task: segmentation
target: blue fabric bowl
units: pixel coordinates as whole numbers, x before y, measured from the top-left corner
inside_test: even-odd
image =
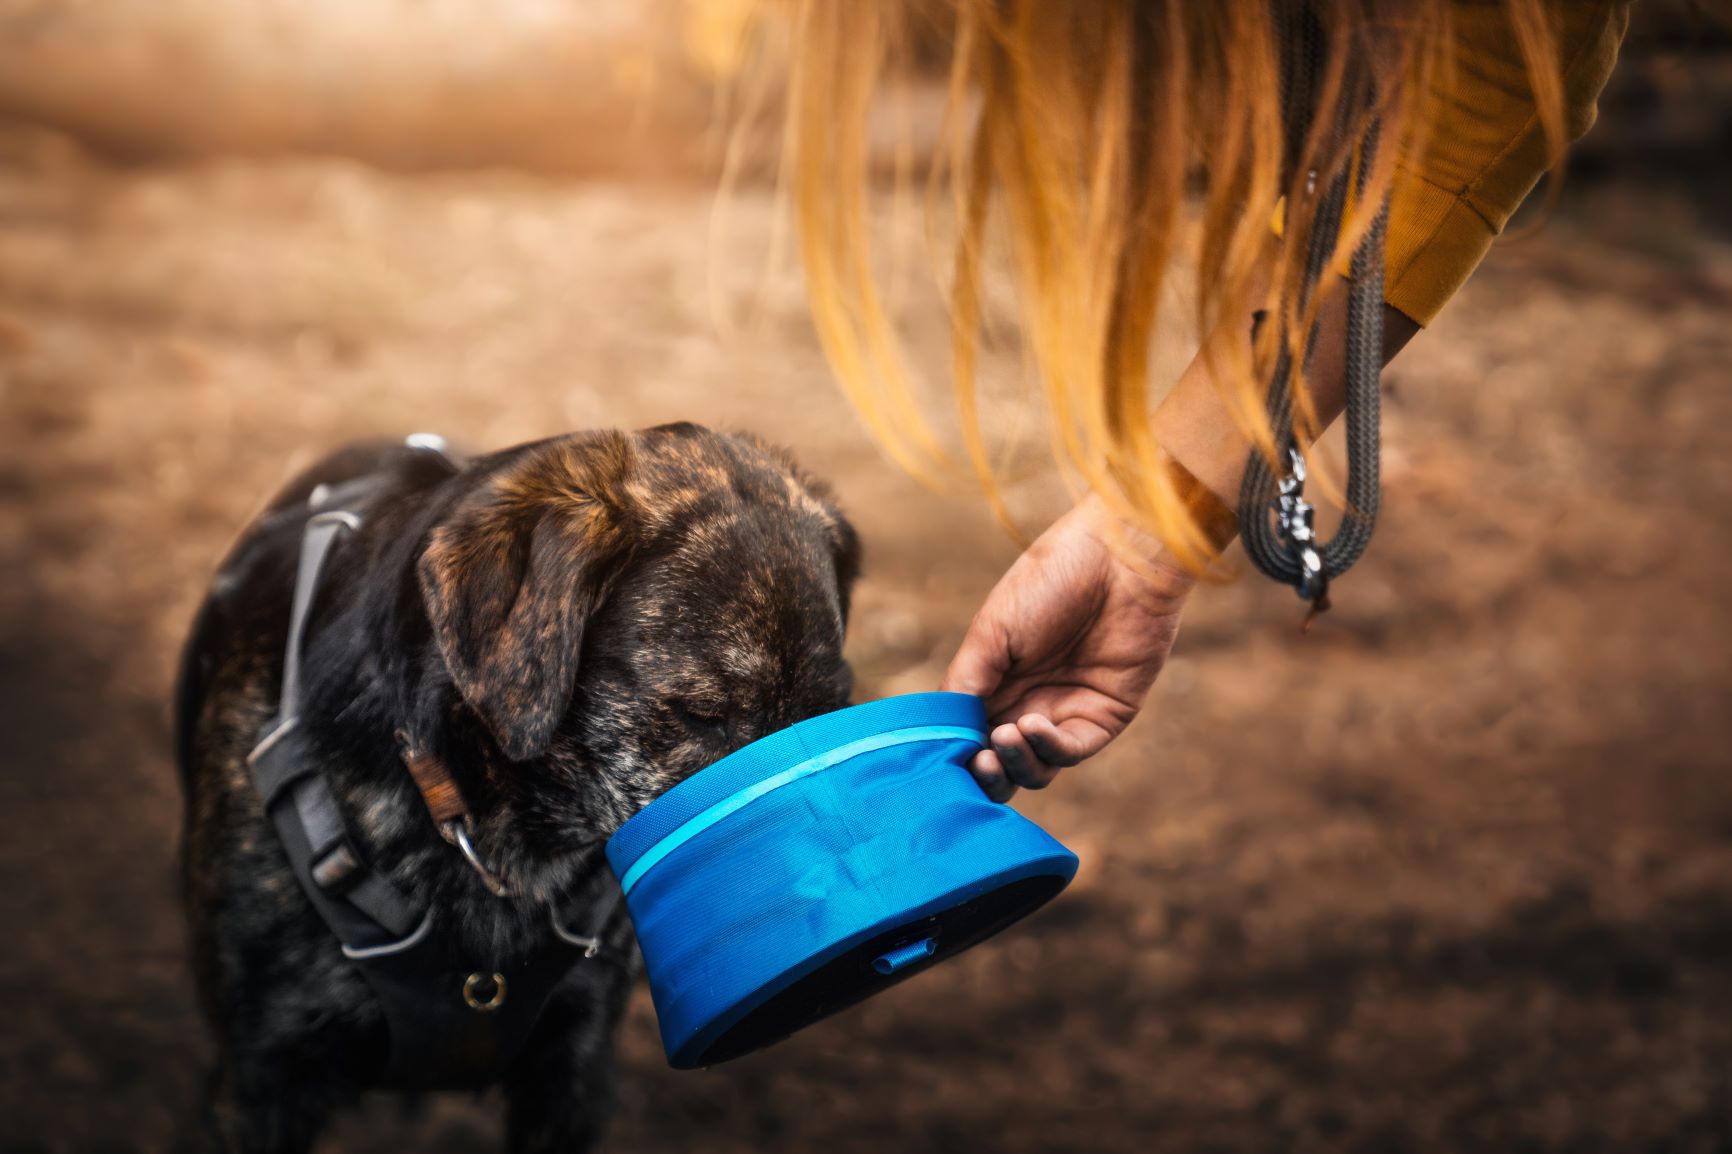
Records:
[[[988,799],[965,770],[966,761],[985,743],[986,716],[980,699],[963,694],[925,693],[883,700],[808,719],[739,750],[671,789],[621,827],[606,848],[621,883],[643,952],[668,1060],[677,1069],[708,1065],[756,1050],[930,966],[1018,920],[1062,890],[1077,870],[1077,857],[1028,819]]]

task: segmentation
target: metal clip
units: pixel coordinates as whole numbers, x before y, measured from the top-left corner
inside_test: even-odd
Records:
[[[447,841],[458,848],[468,863],[473,868],[489,891],[497,897],[512,897],[512,891],[498,875],[484,862],[475,848],[469,835],[469,823],[467,819],[448,821],[441,826],[441,832]]]
[[[1278,536],[1301,572],[1296,587],[1297,595],[1320,609],[1326,600],[1328,579],[1317,545],[1314,524],[1314,507],[1303,498],[1303,489],[1307,474],[1304,458],[1295,445],[1288,448],[1289,473],[1279,481],[1276,507]]]

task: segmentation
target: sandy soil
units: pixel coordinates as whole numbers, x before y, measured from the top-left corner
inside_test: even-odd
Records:
[[[1732,742],[1728,516],[1732,513],[1732,250],[1705,240],[1657,244],[1652,219],[1614,244],[1574,216],[1499,256],[1390,374],[1387,513],[1374,551],[1339,589],[1338,609],[1303,638],[1292,596],[1247,580],[1202,594],[1146,717],[1106,755],[1020,805],[1079,850],[1084,868],[1071,894],[1014,933],[769,1052],[704,1074],[666,1070],[641,992],[622,1037],[623,1103],[611,1150],[704,1151],[1597,1150],[1732,1149]],[[178,813],[165,709],[174,651],[215,559],[252,509],[296,463],[348,437],[431,428],[484,448],[583,426],[689,418],[764,432],[836,483],[870,550],[852,650],[866,696],[931,686],[978,600],[1015,552],[975,500],[924,492],[881,460],[828,382],[791,274],[759,275],[774,229],[764,194],[744,192],[714,248],[707,190],[492,175],[395,177],[335,159],[107,168],[50,142],[7,135],[0,153],[0,720],[0,929],[0,1150],[164,1149],[209,1054],[192,1006],[170,880]],[[498,1141],[498,1103],[449,1097],[405,1113],[383,1098],[339,1126],[327,1149],[474,1151]],[[915,344],[941,366],[937,314],[913,309]],[[1033,521],[1052,505],[1038,484],[1018,496]]]

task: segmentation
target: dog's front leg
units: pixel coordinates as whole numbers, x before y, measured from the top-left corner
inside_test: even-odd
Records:
[[[287,936],[268,940],[275,953],[255,941],[221,955],[231,966],[214,965],[211,992],[219,1061],[207,1087],[202,1130],[203,1148],[233,1154],[301,1154],[310,1149],[332,1111],[353,1102],[375,1079],[387,1049],[383,1019],[362,979],[336,953],[334,943],[318,942],[309,951]],[[288,966],[293,976],[256,965],[260,956]],[[255,963],[250,970],[239,958]]]
[[[303,1154],[311,1148],[331,1110],[330,1090],[283,1078],[279,1072],[265,1070],[248,1062],[237,1066],[226,1064],[214,1072],[208,1087],[200,1130],[193,1148],[220,1154]]]
[[[624,976],[611,976],[578,994],[550,1004],[523,1054],[518,1058],[505,1082],[508,1111],[506,1148],[513,1154],[580,1154],[596,1147],[604,1133],[614,1105],[614,1036],[630,985]]]
[[[569,1045],[550,1047],[523,1063],[505,1085],[508,1107],[506,1148],[512,1154],[577,1154],[594,1149],[602,1137],[613,1108],[613,1080],[611,1068],[611,1046],[604,1045],[599,1052],[584,1055]]]

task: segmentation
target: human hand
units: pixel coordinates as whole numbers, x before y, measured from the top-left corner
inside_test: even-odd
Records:
[[[1005,573],[975,616],[940,688],[985,697],[991,729],[988,745],[968,765],[977,782],[996,801],[1009,800],[1018,786],[1043,789],[1061,770],[1094,755],[1126,728],[1140,709],[1176,637],[1181,611],[1196,580],[1164,555],[1156,543],[1118,524],[1097,497],[1090,496],[1053,524]],[[1121,553],[1113,551],[1116,530]],[[1121,556],[1127,548],[1137,559]]]

